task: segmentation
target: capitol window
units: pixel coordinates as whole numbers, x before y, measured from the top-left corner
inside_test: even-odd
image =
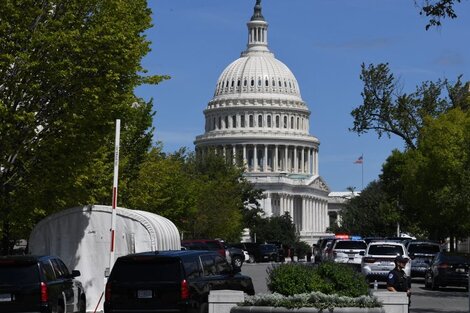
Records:
[[[245,116],[243,115],[241,115],[240,120],[240,127],[243,128],[245,127]]]
[[[253,115],[249,115],[249,127],[254,127],[254,120]]]
[[[287,116],[284,116],[284,128],[287,128],[287,120],[288,122]]]
[[[280,117],[278,114],[276,117],[276,126],[274,127],[279,128],[280,128]]]
[[[291,129],[295,128],[294,127],[294,117],[291,117]]]
[[[225,120],[224,118],[225,122],[225,128],[228,128],[229,124],[228,126],[228,120],[229,122],[228,117],[229,116],[225,116]]]
[[[271,128],[271,115],[268,115],[267,118],[267,127]]]
[[[236,126],[236,117],[234,114],[232,117],[232,128],[236,128],[237,124]]]
[[[260,115],[258,117],[258,127],[263,127],[263,117],[264,116]]]

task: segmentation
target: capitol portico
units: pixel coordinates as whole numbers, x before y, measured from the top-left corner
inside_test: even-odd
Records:
[[[268,24],[261,13],[261,1],[257,0],[253,15],[248,23],[248,41],[246,50],[242,52],[240,57],[226,67],[218,79],[213,97],[204,111],[205,121],[205,133],[196,137],[195,144],[197,153],[202,156],[209,151],[215,151],[225,156],[228,160],[245,167],[245,177],[257,187],[265,191],[266,198],[262,200],[261,206],[267,216],[279,216],[288,211],[300,233],[301,239],[311,243],[325,234],[329,225],[328,206],[328,197],[329,189],[319,174],[319,140],[314,136],[309,134],[310,124],[310,110],[302,98],[297,80],[288,67],[276,58],[268,47]]]

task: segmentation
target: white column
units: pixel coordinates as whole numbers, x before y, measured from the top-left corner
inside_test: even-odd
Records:
[[[267,172],[268,171],[267,166],[268,168],[268,146],[266,143],[264,146],[264,150],[263,167],[263,172]]]
[[[248,168],[247,165],[248,164],[246,156],[246,146],[244,143],[243,148],[243,165],[246,170]]]
[[[236,164],[237,163],[236,156],[236,147],[234,144],[232,147],[232,154],[233,160],[233,164]]]
[[[275,154],[273,162],[273,172],[278,172],[278,158],[279,156],[278,145],[275,145]]]
[[[308,199],[307,199],[304,197],[302,197],[302,219],[301,223],[302,227],[302,230],[305,231],[307,230],[308,214],[308,209],[307,207]]]
[[[316,198],[314,198],[314,207],[315,223],[315,231],[318,232],[320,231],[320,224],[319,226],[320,219],[318,206],[318,202]]]
[[[298,171],[298,163],[297,150],[297,146],[294,146],[294,152],[293,150],[294,158],[294,165],[293,172],[297,173]]]
[[[318,176],[319,174],[319,169],[318,150],[316,150],[314,151],[315,155],[315,172]]]
[[[304,173],[305,173],[305,147],[301,147],[301,172]]]
[[[309,148],[307,149],[308,153],[308,161],[307,168],[308,174],[312,174],[311,167],[311,148]]]
[[[287,173],[288,169],[288,147],[289,146],[285,145],[285,154],[284,165],[284,169]]]
[[[257,149],[257,145],[253,145],[253,159],[254,157],[253,164],[253,171],[256,172],[258,171]]]

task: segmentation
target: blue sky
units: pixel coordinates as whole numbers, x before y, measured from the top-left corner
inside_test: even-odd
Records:
[[[297,78],[302,97],[311,110],[310,133],[320,139],[320,173],[332,191],[342,191],[351,186],[361,189],[380,175],[382,164],[393,149],[403,149],[403,142],[396,138],[378,137],[373,133],[359,136],[348,131],[353,122],[350,112],[361,103],[362,82],[359,78],[361,64],[388,62],[393,73],[399,79],[404,92],[411,92],[423,81],[447,78],[453,81],[462,73],[464,80],[470,80],[470,0],[457,5],[458,20],[445,20],[441,28],[425,31],[426,19],[420,16],[413,0],[263,0],[262,4],[264,17],[269,23],[269,47],[276,57],[288,66]],[[162,141],[165,152],[172,152],[182,147],[194,150],[193,140],[204,131],[203,110],[212,97],[217,79],[225,67],[240,56],[247,43],[247,23],[253,12],[254,0],[150,0],[149,4],[153,12],[153,28],[146,33],[152,44],[152,50],[142,62],[151,74],[167,74],[173,78],[156,86],[142,86],[137,89],[137,94],[147,100],[153,98],[156,114],[154,120],[155,140]],[[363,167],[353,163],[362,153],[364,157]]]

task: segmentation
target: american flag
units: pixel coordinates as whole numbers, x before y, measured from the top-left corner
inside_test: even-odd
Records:
[[[354,164],[363,164],[363,158],[362,154],[359,158],[358,156],[358,159],[354,161]]]

